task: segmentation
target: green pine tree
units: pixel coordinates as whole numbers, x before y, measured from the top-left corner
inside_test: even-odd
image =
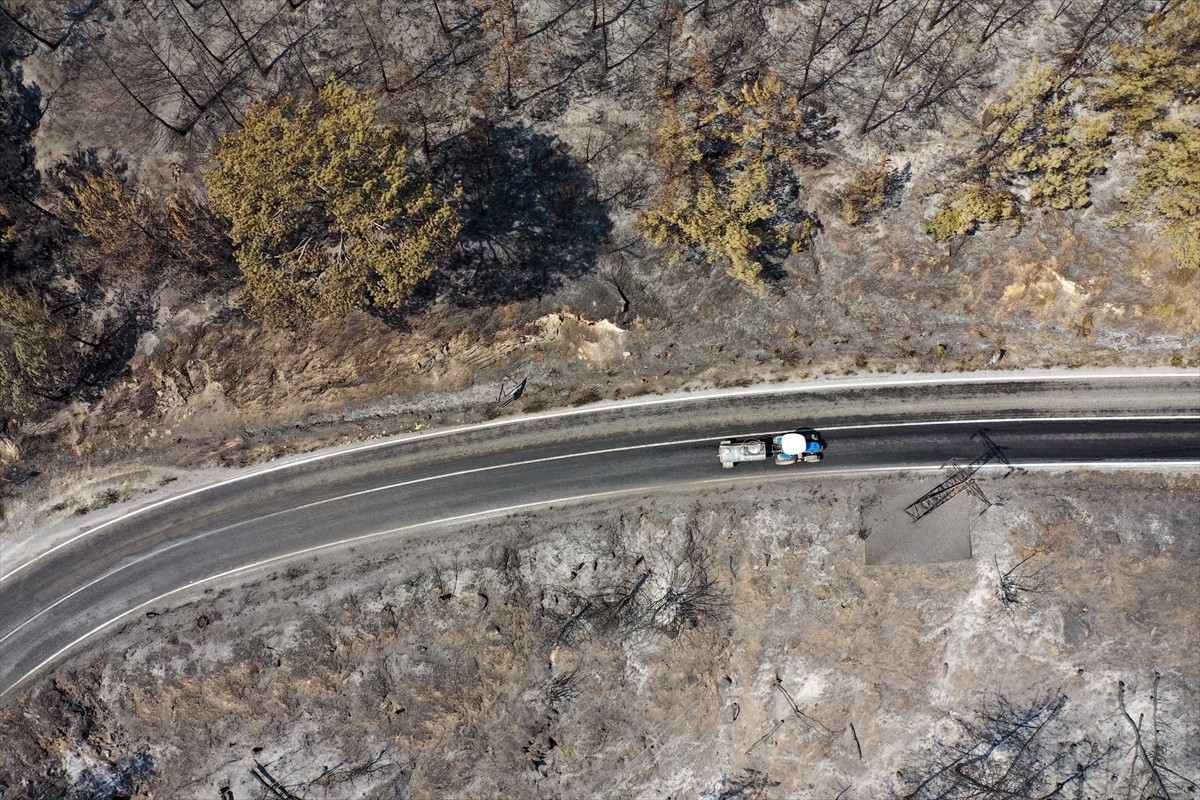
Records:
[[[715,102],[706,97],[685,108],[668,107],[657,131],[657,156],[664,175],[656,205],[639,215],[639,228],[649,241],[665,249],[673,261],[692,251],[706,263],[718,267],[759,294],[764,293],[764,252],[779,249],[803,250],[818,228],[809,216],[780,208],[773,199],[797,180],[790,167],[820,159],[814,145],[832,128],[832,121],[803,106],[773,75],[717,96]]]
[[[71,380],[71,367],[77,363],[72,341],[62,320],[52,314],[45,297],[35,289],[21,290],[8,285],[0,285],[0,407],[5,415],[24,416],[46,400],[61,395]]]
[[[376,125],[374,98],[335,79],[322,88],[316,101],[296,107],[290,102],[258,104],[249,111],[241,129],[225,136],[207,181],[213,210],[229,219],[237,258],[245,283],[245,302],[252,312],[276,323],[328,316],[367,306],[394,308],[403,306],[453,247],[461,228],[457,191],[444,195],[408,159],[397,129]]]

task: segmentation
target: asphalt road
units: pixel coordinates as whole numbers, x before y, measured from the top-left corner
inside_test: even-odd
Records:
[[[12,689],[66,657],[72,648],[130,614],[181,601],[215,579],[233,581],[251,568],[365,536],[413,534],[434,525],[603,495],[685,486],[726,485],[775,477],[829,476],[859,471],[939,467],[951,456],[971,460],[987,447],[974,434],[983,429],[1014,464],[1181,462],[1200,468],[1200,375],[1108,376],[995,380],[842,386],[815,384],[781,393],[747,389],[726,396],[641,401],[625,406],[582,409],[345,449],[251,474],[166,501],[153,501],[132,514],[83,526],[71,540],[20,564],[3,562],[0,580],[0,697],[12,699]],[[826,438],[827,456],[821,464],[788,467],[755,462],[722,471],[715,446],[720,439],[786,431],[801,426],[814,427]]]

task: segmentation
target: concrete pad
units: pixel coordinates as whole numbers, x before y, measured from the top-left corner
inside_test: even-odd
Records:
[[[865,551],[867,565],[945,562],[967,560],[972,557],[970,534],[971,521],[977,517],[982,506],[974,496],[964,490],[914,523],[905,511],[906,507],[940,482],[944,475],[923,483],[915,482],[882,498],[864,513],[864,525],[868,534]]]

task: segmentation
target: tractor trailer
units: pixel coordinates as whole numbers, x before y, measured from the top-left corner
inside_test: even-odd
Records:
[[[719,447],[719,459],[723,468],[732,469],[736,464],[746,461],[765,461],[772,458],[777,465],[791,465],[799,463],[812,463],[821,461],[824,453],[824,443],[819,434],[814,431],[802,429],[762,439],[733,440],[729,439],[721,441]]]

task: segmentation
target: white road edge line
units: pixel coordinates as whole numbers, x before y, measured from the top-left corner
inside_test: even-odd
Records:
[[[910,422],[868,423],[856,425],[823,427],[822,432],[894,428],[946,426],[966,424],[977,425],[1017,424],[1039,422],[1170,421],[1200,421],[1200,415],[1180,414],[1156,415],[1031,417],[943,420]],[[84,531],[40,553],[0,576],[0,584],[42,559],[71,544],[110,526],[187,497],[255,476],[329,457],[334,454],[327,454],[291,464],[277,466],[263,471],[198,488],[157,502],[122,515]],[[380,487],[295,507],[289,511],[313,507],[323,503],[436,479],[507,467],[632,450],[700,443],[706,441],[715,441],[724,437],[718,436],[643,445],[636,445],[570,454],[466,470]],[[400,444],[427,436],[371,444],[343,452],[350,452],[390,444]],[[763,436],[769,432],[757,432],[749,434],[726,434],[726,436]],[[253,519],[265,519],[275,515],[271,514]],[[475,427],[483,428],[496,423],[489,423]]]
[[[701,443],[715,441],[714,436],[701,438],[635,445],[579,452],[461,470],[375,487],[299,505],[222,526],[156,550],[126,562],[65,595],[23,622],[0,638],[0,644],[40,617],[77,594],[127,569],[185,544],[195,542],[237,527],[258,522],[278,516],[370,494],[398,489],[408,486],[472,474],[548,462],[621,452]],[[1200,415],[1158,415],[1153,416],[1104,417],[1012,418],[986,420],[960,420],[901,423],[879,423],[823,428],[822,431],[838,431],[887,428],[945,426],[963,424],[997,424],[1036,421],[1040,422],[1121,421],[1200,420]],[[23,569],[25,564],[2,577],[0,581]],[[770,432],[756,432],[744,436],[765,436]]]
[[[307,503],[229,524],[158,549],[122,564],[117,567],[68,593],[23,622],[0,638],[0,644],[57,606],[94,585],[144,561],[186,544],[198,541],[234,528],[290,513],[371,494],[398,489],[407,486],[484,472],[542,463],[620,452],[667,447],[715,441],[714,437],[701,438],[635,445],[579,452],[461,470],[371,488]],[[900,423],[879,423],[823,428],[823,432],[865,429],[943,426],[965,424],[997,424],[1021,422],[1137,421],[1200,420],[1200,415],[1159,415],[1155,416],[1027,418],[1009,418],[986,420],[959,420]],[[764,436],[769,432],[743,434],[749,436]],[[5,575],[5,579],[23,568],[26,564]]]
[[[276,556],[193,581],[142,603],[97,626],[54,653],[0,692],[0,699],[29,678],[70,650],[114,624],[173,595],[236,575],[260,569],[275,563],[338,547],[351,546],[364,541],[424,527],[461,523],[471,520],[480,520],[535,508],[578,503],[604,498],[642,493],[645,489],[631,489],[572,496],[476,512],[365,534],[336,542],[331,542]],[[988,471],[1019,469],[1030,471],[1044,471],[1078,469],[1094,469],[1109,471],[1181,468],[1200,471],[1200,465],[1193,461],[1164,461],[1157,462],[1063,462],[1052,464],[1014,462],[1006,465],[986,465],[981,469]],[[819,471],[800,475],[801,478],[815,479],[833,476],[887,472],[895,473],[941,471],[940,466],[898,468],[888,467],[872,467]],[[671,487],[671,491],[693,487],[725,483],[735,480],[734,475],[679,484]],[[787,477],[797,477],[794,472],[788,476],[757,476],[757,480],[770,482]]]
[[[1163,414],[1159,415],[1070,416],[1054,417],[1011,417],[1007,418],[942,420],[887,423],[868,423],[846,426],[829,426],[821,428],[819,432],[911,427],[926,427],[944,425],[964,425],[1018,424],[1044,422],[1092,422],[1101,423],[1105,422],[1156,421],[1200,421],[1200,414]]]

